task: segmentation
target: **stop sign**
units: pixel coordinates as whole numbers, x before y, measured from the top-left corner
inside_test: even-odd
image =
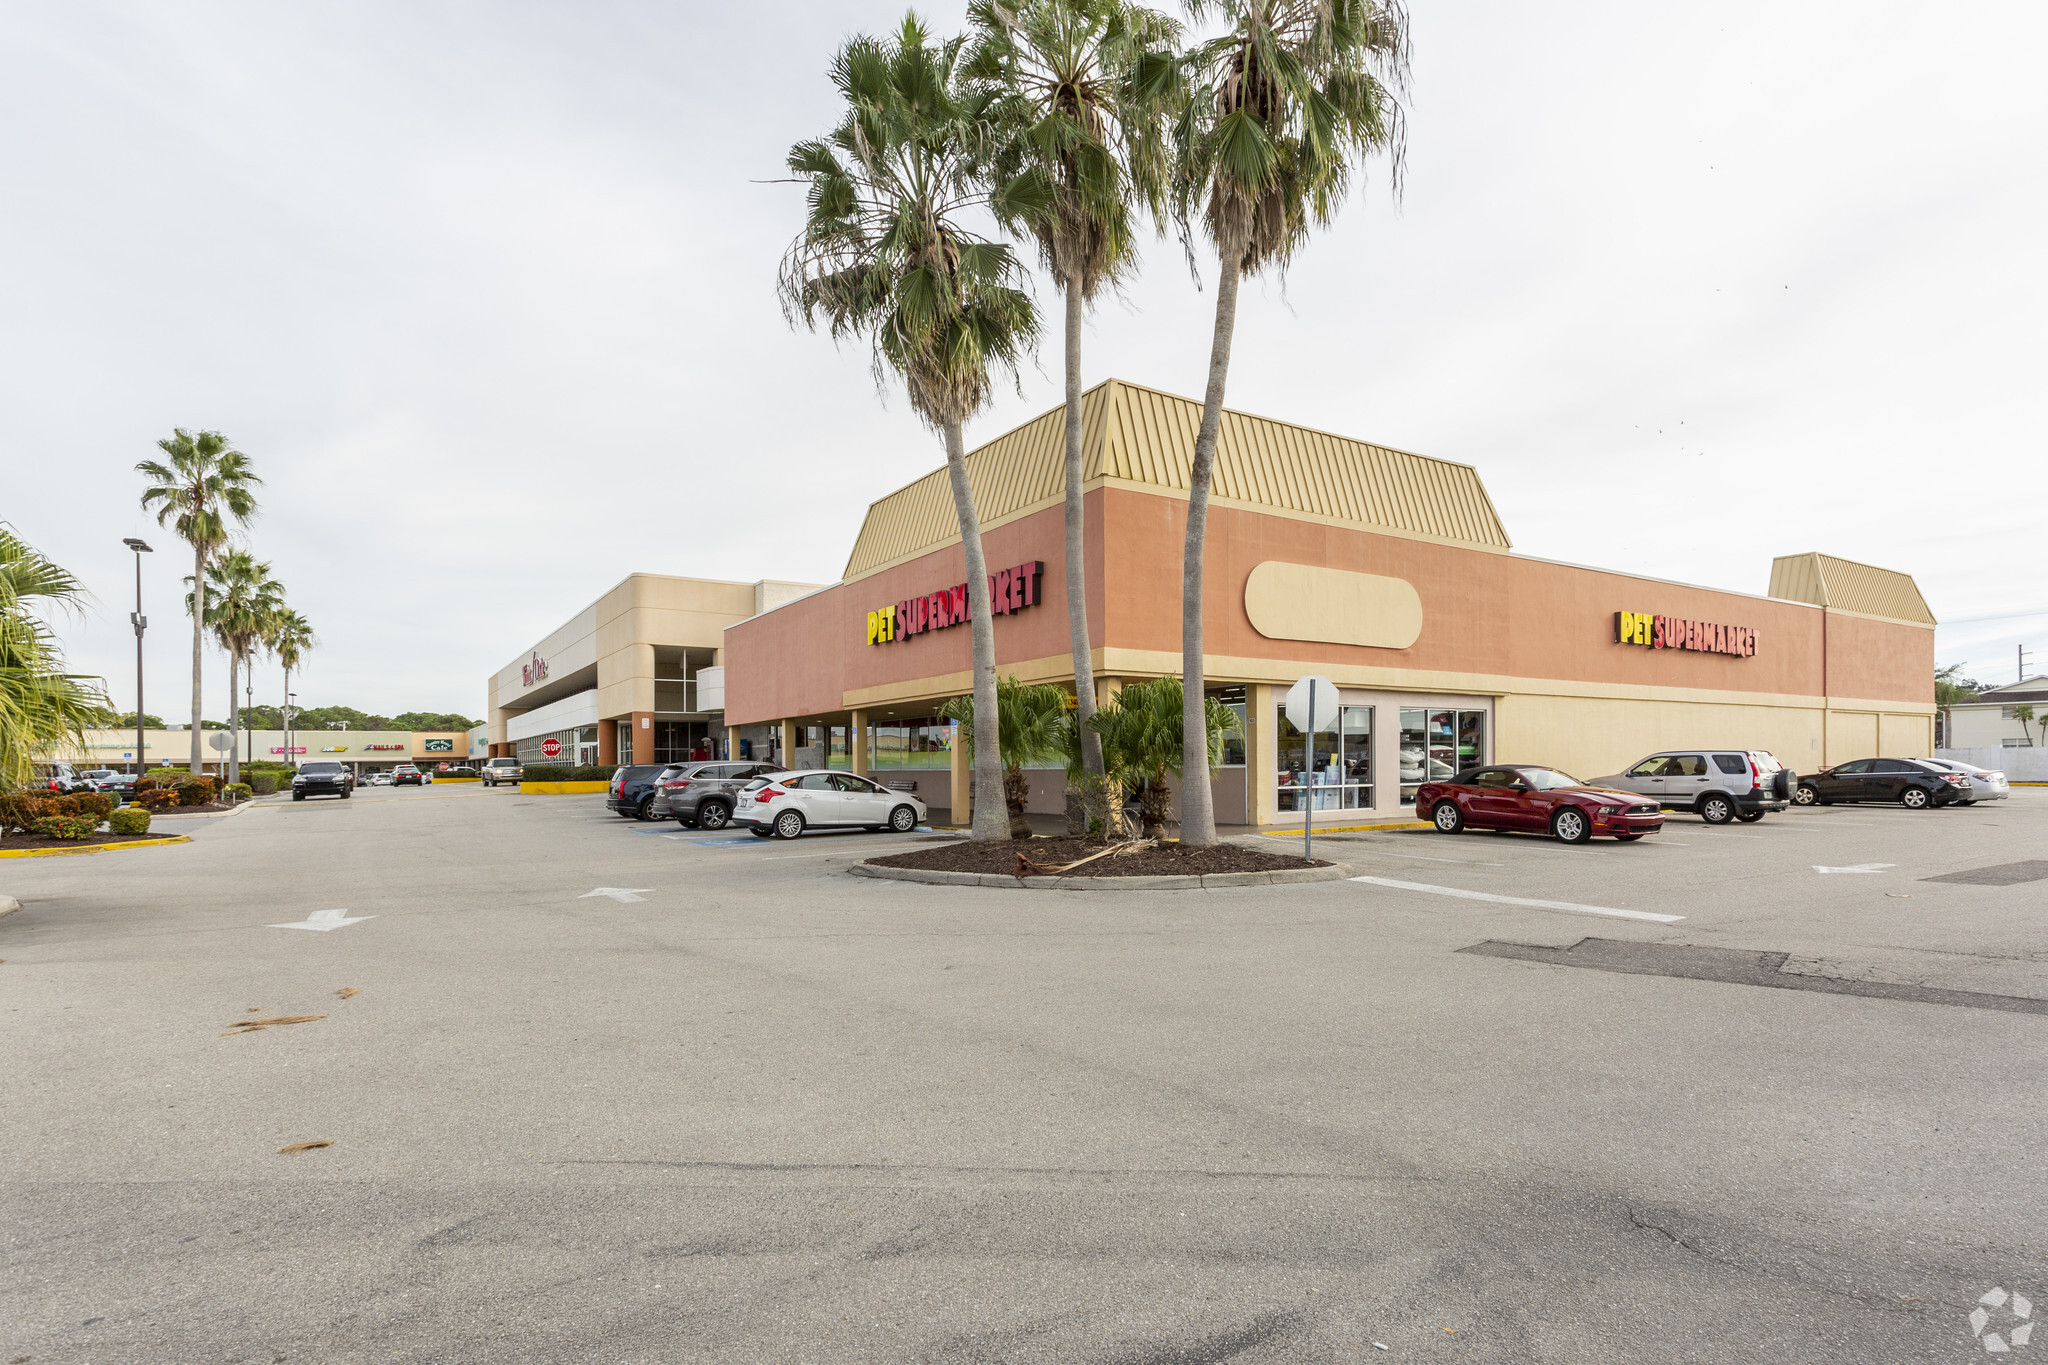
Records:
[[[562,747],[560,740],[553,738],[542,740],[541,751],[546,757],[552,758],[559,755]]]

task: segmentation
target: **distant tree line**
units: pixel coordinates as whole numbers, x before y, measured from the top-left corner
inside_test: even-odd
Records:
[[[294,709],[292,718],[295,731],[312,731],[328,729],[406,731],[467,731],[482,723],[455,713],[406,712],[393,716],[376,715],[343,706]],[[281,708],[265,705],[252,705],[240,708],[240,719],[252,729],[282,730]],[[145,728],[163,728],[163,722],[159,716],[144,713],[140,720]],[[116,728],[127,729],[136,726],[136,714],[128,712],[115,722]],[[202,730],[226,729],[224,722],[202,720]]]

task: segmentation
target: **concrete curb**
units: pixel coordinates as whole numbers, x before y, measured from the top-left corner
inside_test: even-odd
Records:
[[[115,843],[98,844],[72,848],[0,849],[0,858],[33,858],[88,855],[128,849],[165,846],[193,842],[188,834],[160,838],[146,838]]]
[[[1228,889],[1251,886],[1297,884],[1343,880],[1352,876],[1352,868],[1338,863],[1323,867],[1253,872],[1196,875],[1186,874],[1112,877],[1012,876],[1008,875],[880,866],[862,861],[847,869],[855,876],[932,885],[973,886],[1064,892],[1149,890]]]
[[[261,802],[270,801],[275,798],[253,797],[224,812],[193,812],[184,814],[176,813],[175,808],[171,811],[157,812],[152,813],[152,825],[161,820],[197,819],[222,820],[233,818],[252,808]]]

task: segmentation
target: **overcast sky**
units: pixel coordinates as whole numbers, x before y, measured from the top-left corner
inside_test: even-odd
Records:
[[[267,479],[251,539],[321,636],[296,689],[303,703],[483,713],[485,677],[629,572],[834,581],[868,501],[943,462],[898,393],[878,401],[864,355],[786,328],[772,296],[777,258],[800,222],[801,190],[772,183],[787,147],[835,118],[823,68],[844,34],[893,24],[895,4],[109,3],[14,1],[0,24],[0,254],[0,517],[86,579],[100,605],[64,633],[74,661],[132,706],[131,562],[120,538],[145,534],[151,711],[183,715],[189,634],[176,606],[189,559],[139,512],[136,464],[175,426],[224,430]],[[1732,0],[1710,6],[1591,0],[1413,0],[1414,82],[1406,196],[1393,205],[1379,167],[1285,281],[1254,284],[1240,302],[1230,405],[1478,466],[1520,552],[1761,594],[1773,555],[1816,549],[1912,572],[1943,621],[1938,652],[1989,682],[2011,681],[2018,642],[2048,651],[2040,395],[2044,361],[2048,6]],[[1124,301],[1105,306],[1087,337],[1088,383],[1112,375],[1200,398],[1212,300],[1163,242]],[[1056,348],[967,433],[983,440],[1059,401]],[[922,10],[943,31],[965,11],[950,2]],[[225,714],[223,664],[207,712]]]

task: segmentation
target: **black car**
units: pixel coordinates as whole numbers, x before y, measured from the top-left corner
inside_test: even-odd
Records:
[[[414,764],[399,764],[392,771],[393,785],[426,785],[431,783],[431,776],[425,773]]]
[[[651,815],[656,819],[672,816],[684,825],[710,830],[722,829],[730,823],[739,789],[751,780],[784,770],[777,765],[751,762],[702,761],[671,765],[657,777]]]
[[[663,772],[676,764],[624,765],[617,769],[610,784],[606,804],[623,818],[653,819],[652,808],[655,791],[654,783]]]
[[[335,796],[344,800],[349,799],[355,786],[354,776],[347,766],[339,762],[327,761],[315,761],[302,764],[292,780],[292,799],[299,802],[310,796]]]
[[[1957,803],[1967,803],[1971,795],[1968,776],[1913,759],[1872,758],[1849,761],[1801,778],[1793,800],[1799,805],[1824,805],[1842,802],[1896,802],[1910,809],[1925,809]]]

